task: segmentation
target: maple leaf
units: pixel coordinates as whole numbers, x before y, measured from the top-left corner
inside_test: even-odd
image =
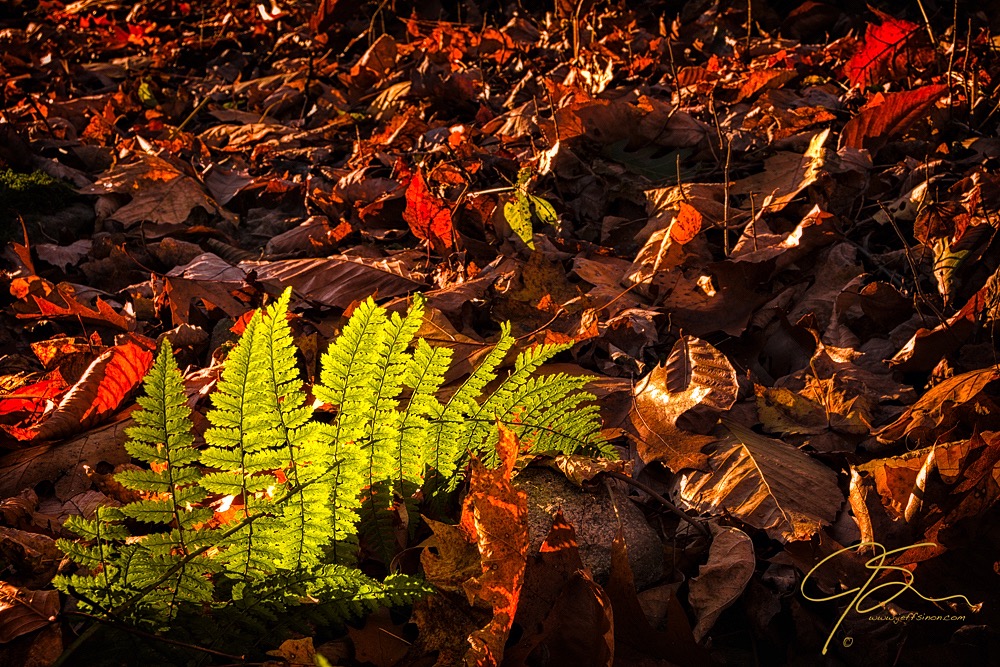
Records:
[[[879,82],[880,78],[891,68],[893,59],[904,46],[913,34],[919,29],[919,25],[903,20],[895,19],[883,14],[883,22],[878,25],[868,24],[863,46],[850,60],[846,66],[846,72],[852,85],[865,87]]]
[[[413,175],[406,190],[405,198],[407,205],[403,215],[413,234],[422,240],[430,241],[437,249],[451,249],[453,245],[453,226],[450,208],[447,202],[433,195],[429,190],[421,170],[417,169]]]

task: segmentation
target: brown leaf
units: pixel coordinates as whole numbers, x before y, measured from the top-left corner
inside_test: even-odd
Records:
[[[725,510],[751,526],[766,531],[773,538],[783,542],[808,539],[835,518],[843,501],[835,472],[792,446],[760,435],[727,419],[724,424],[734,437],[727,443],[721,443],[711,459],[712,473],[696,472],[685,475],[680,488],[681,498],[694,509],[704,512]]]
[[[230,317],[237,318],[246,311],[247,307],[233,296],[233,291],[240,289],[245,283],[245,272],[233,266],[220,257],[212,253],[202,253],[184,266],[176,267],[165,275],[165,289],[170,302],[172,320],[175,326],[188,323],[192,301],[198,299],[219,308]]]
[[[270,655],[281,658],[283,665],[288,665],[292,667],[311,667],[316,664],[314,660],[316,653],[313,643],[313,637],[306,637],[299,639],[288,639],[281,643],[278,649],[268,651],[268,655]]]
[[[222,214],[222,210],[205,192],[203,186],[194,179],[180,171],[164,159],[141,153],[136,162],[115,167],[93,185],[81,190],[82,194],[96,194],[119,193],[131,196],[131,201],[114,212],[111,217],[129,227],[144,221],[166,224],[180,224],[186,222],[194,208],[200,207],[209,213]]]
[[[918,446],[930,444],[940,435],[960,423],[963,417],[961,408],[967,404],[977,422],[981,422],[979,428],[989,428],[985,423],[989,413],[985,410],[976,410],[974,406],[987,386],[1000,378],[1000,371],[995,366],[962,374],[945,380],[928,391],[893,422],[874,433],[879,441],[885,443],[896,442],[904,438]],[[991,402],[988,397],[982,396],[988,406]],[[992,415],[992,422],[996,421],[998,415]]]
[[[124,448],[125,429],[132,425],[131,420],[126,419],[92,430],[68,441],[49,445],[38,445],[14,451],[0,457],[0,496],[6,497],[11,496],[42,481],[56,482],[66,476],[75,474],[79,467],[86,465],[93,468],[103,461],[115,465],[125,463],[132,460]]]
[[[546,458],[545,462],[548,467],[558,470],[570,481],[580,487],[586,482],[590,482],[603,473],[611,471],[629,475],[631,466],[629,461],[600,459],[578,455],[559,455],[550,459]]]
[[[422,280],[392,260],[377,260],[333,255],[326,258],[287,260],[268,262],[245,261],[240,263],[240,269],[255,271],[259,281],[279,291],[291,285],[298,294],[307,295],[311,301],[325,305],[347,308],[353,303],[373,295],[380,300],[416,291],[425,286]]]
[[[756,390],[756,400],[759,419],[765,431],[772,433],[795,434],[818,434],[826,432],[829,425],[825,411],[822,406],[788,389],[777,387],[764,387],[757,385]]]
[[[680,665],[712,665],[716,663],[707,651],[696,642],[680,604],[669,608],[665,631],[659,631],[651,626],[638,600],[623,533],[620,528],[612,544],[611,574],[606,589],[614,612],[616,652],[620,664],[637,664],[644,656],[667,660]]]
[[[61,246],[53,244],[36,244],[34,249],[40,259],[65,271],[70,267],[78,265],[81,259],[87,256],[92,247],[93,243],[90,239],[80,239],[67,246]]]
[[[892,138],[900,135],[926,114],[929,109],[948,91],[948,85],[941,84],[921,87],[913,90],[886,94],[879,94],[856,116],[845,125],[841,138],[841,145],[854,148],[866,148],[875,152]]]
[[[757,194],[755,206],[759,215],[776,212],[788,204],[803,190],[814,183],[820,176],[824,162],[823,146],[831,131],[827,129],[813,135],[805,152],[801,154],[786,152],[779,153],[765,160],[763,172],[749,176],[734,182],[731,188],[732,193],[744,195]]]
[[[532,655],[545,654],[562,656],[567,664],[601,666],[610,665],[613,660],[613,625],[610,604],[603,592],[583,570],[584,566],[579,556],[576,533],[571,524],[557,511],[550,531],[540,548],[539,553],[528,558],[524,586],[531,594],[520,598],[515,620],[525,633],[517,644],[506,651],[503,665],[508,666],[523,665]]]
[[[398,663],[408,651],[410,645],[401,636],[402,626],[393,623],[387,609],[383,608],[365,618],[365,624],[360,630],[348,625],[347,630],[354,648],[354,656],[357,661],[363,663],[370,663],[376,667],[392,667]]]
[[[752,541],[747,534],[736,528],[708,524],[713,535],[707,563],[699,567],[698,576],[690,581],[688,598],[698,620],[693,632],[695,639],[700,642],[711,629],[723,611],[734,603],[742,594],[755,571],[756,563]]]
[[[711,430],[720,415],[735,403],[738,390],[735,370],[723,354],[706,342],[691,336],[684,336],[676,343],[666,363],[658,366],[637,384],[634,392],[635,402],[631,416],[631,422],[639,437],[638,450],[640,457],[647,463],[659,460],[675,472],[686,467],[701,467],[707,457],[699,453],[702,446],[714,440],[710,437],[693,435],[692,432],[704,434]]]
[[[37,630],[55,621],[60,608],[58,590],[41,591],[22,589],[0,581],[0,643],[7,643],[20,636]]]

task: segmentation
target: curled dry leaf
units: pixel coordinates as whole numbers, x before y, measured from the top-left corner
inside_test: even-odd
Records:
[[[699,567],[699,575],[691,580],[688,598],[698,620],[693,632],[696,641],[703,639],[725,609],[732,605],[742,594],[753,574],[756,566],[753,545],[750,537],[740,529],[709,524],[713,537],[709,553],[708,562]]]
[[[909,91],[893,93],[883,96],[879,94],[856,116],[845,125],[841,138],[841,145],[854,148],[865,148],[874,151],[881,147],[891,138],[904,132],[919,119],[925,116],[927,112],[949,89],[946,84],[926,86]]]
[[[698,471],[685,475],[680,484],[680,494],[685,503],[698,511],[707,512],[724,509],[749,525],[765,531],[773,538],[783,542],[808,539],[818,532],[820,527],[833,521],[844,499],[838,485],[836,472],[790,445],[758,434],[727,419],[724,423],[734,437],[730,442],[723,442],[711,458],[712,473]]]
[[[707,458],[699,450],[714,439],[703,435],[712,429],[721,414],[735,403],[738,391],[736,372],[725,356],[710,344],[692,336],[683,336],[674,346],[666,363],[658,366],[637,384],[634,393],[634,406],[630,416],[632,425],[638,436],[638,453],[644,462],[661,461],[674,472],[687,467],[701,467]]]

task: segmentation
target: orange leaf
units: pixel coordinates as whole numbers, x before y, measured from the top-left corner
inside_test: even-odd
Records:
[[[898,136],[904,132],[914,123],[925,115],[928,110],[948,89],[948,85],[928,85],[914,90],[887,94],[880,103],[867,105],[861,112],[845,125],[842,134],[842,145],[854,148],[865,148],[875,151],[882,147],[891,137]]]
[[[672,240],[682,245],[686,244],[693,240],[701,230],[703,220],[703,216],[696,208],[689,204],[683,201],[679,203],[679,210],[670,226],[670,236]]]
[[[474,528],[481,561],[482,575],[464,583],[463,588],[472,604],[485,604],[492,608],[493,617],[486,626],[472,633],[467,640],[473,646],[466,656],[465,664],[498,665],[502,661],[504,646],[513,623],[524,578],[528,546],[527,497],[525,492],[513,488],[510,481],[519,448],[518,439],[513,432],[501,426],[501,436],[496,448],[501,464],[498,469],[488,470],[477,458],[473,458],[469,494],[465,499],[460,525]]]
[[[414,235],[423,240],[428,240],[437,247],[449,249],[453,246],[453,233],[451,213],[447,202],[435,196],[429,191],[422,172],[418,169],[414,174],[407,188],[405,196],[407,205],[403,215]]]
[[[131,341],[109,349],[92,362],[78,382],[72,387],[52,413],[39,425],[30,429],[6,429],[20,440],[56,440],[81,432],[104,420],[120,407],[141,382],[153,362],[153,353],[144,346]]]

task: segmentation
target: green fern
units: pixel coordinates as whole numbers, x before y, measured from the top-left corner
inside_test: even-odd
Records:
[[[601,438],[594,397],[581,390],[589,378],[535,374],[543,362],[569,346],[540,345],[521,353],[494,392],[483,395],[515,343],[506,324],[490,354],[444,402],[438,398],[453,353],[414,339],[425,313],[419,294],[406,315],[389,314],[369,299],[358,306],[341,333],[322,356],[319,381],[311,391],[337,411],[330,424],[315,420],[296,365],[296,351],[288,321],[289,289],[273,305],[255,313],[227,359],[211,401],[204,447],[197,449],[182,379],[168,344],[164,343],[146,380],[126,449],[149,468],[121,473],[116,478],[143,498],[122,507],[102,507],[93,519],[73,518],[66,524],[81,540],[60,540],[60,547],[82,568],[74,575],[57,577],[56,587],[75,596],[85,609],[108,619],[168,628],[207,614],[215,645],[237,629],[258,634],[280,622],[335,622],[382,604],[404,604],[426,593],[425,584],[400,575],[376,582],[354,567],[359,538],[388,561],[397,550],[395,504],[405,504],[410,517],[418,516],[417,491],[456,487],[467,457],[474,453],[492,465],[499,421],[512,428],[533,451],[584,449],[611,457],[614,453]],[[233,507],[228,523],[216,518],[210,502]]]

